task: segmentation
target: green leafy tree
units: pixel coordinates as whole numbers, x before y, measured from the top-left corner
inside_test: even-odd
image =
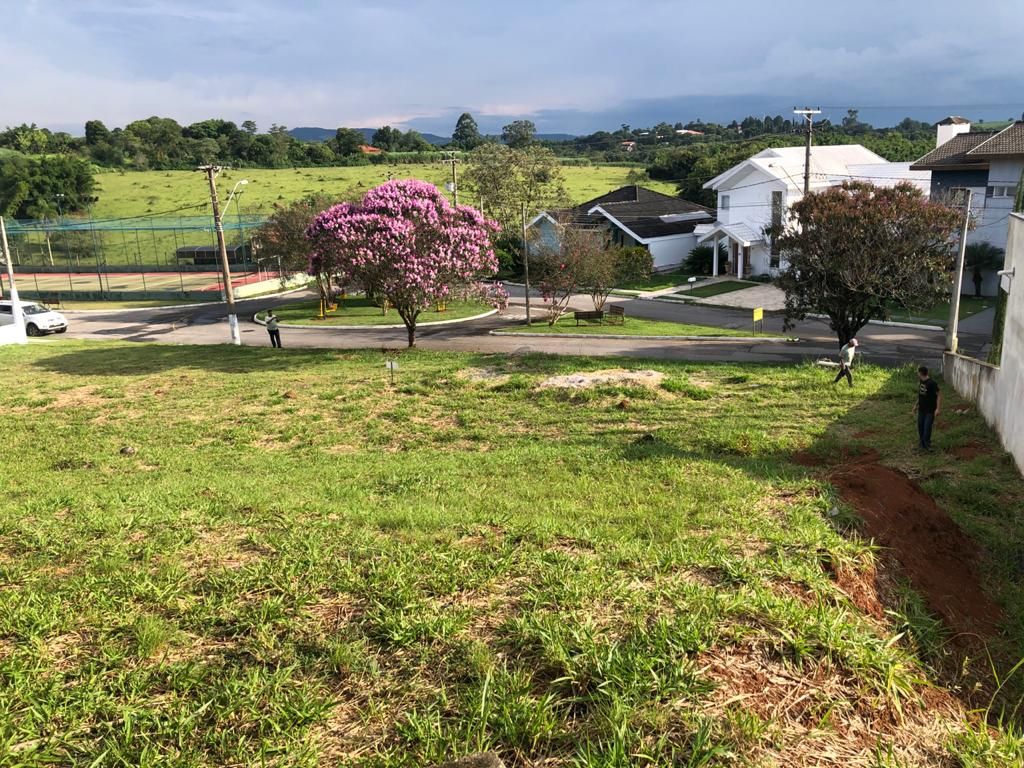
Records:
[[[452,137],[452,144],[457,147],[465,151],[470,151],[482,144],[484,140],[479,130],[477,123],[471,114],[467,112],[462,114],[458,119]]]
[[[257,125],[254,121],[250,120],[245,120],[241,125],[241,130],[246,133],[250,135],[255,135],[257,132]]]
[[[34,214],[54,209],[59,198],[64,214],[81,210],[88,204],[95,189],[95,182],[90,165],[79,158],[67,156],[58,156],[34,158],[16,155],[0,159],[0,214],[17,218],[32,218]]]
[[[311,272],[312,245],[305,233],[316,215],[338,202],[324,194],[315,194],[286,204],[275,204],[272,213],[257,231],[253,239],[258,245],[262,256],[275,259],[279,256],[282,270],[287,273]],[[312,269],[321,299],[329,302],[334,276],[330,272],[319,269]],[[322,262],[317,262],[315,266],[328,267]]]
[[[433,150],[434,148],[420,133],[414,130],[410,130],[400,136],[398,143],[399,151],[410,152],[428,152]]]
[[[360,147],[365,143],[365,139],[362,133],[354,129],[343,127],[339,127],[336,132],[333,142],[333,149],[339,157],[350,157],[361,153]]]
[[[492,216],[509,232],[519,232],[522,206],[526,207],[529,216],[539,211],[564,204],[568,197],[561,165],[552,150],[536,145],[519,150],[501,144],[485,143],[469,153],[467,170],[464,178],[466,187],[471,189],[485,211]]]
[[[887,189],[859,182],[849,182],[806,196],[792,206],[790,223],[779,239],[779,245],[788,265],[777,281],[785,293],[787,327],[813,313],[827,315],[841,345],[846,343],[871,319],[882,319],[890,306],[924,310],[949,297],[953,242],[962,222],[959,210],[929,200],[915,187],[905,182]]]
[[[379,149],[390,152],[400,150],[401,131],[388,126],[383,126],[375,131],[372,137],[371,144]]]
[[[531,121],[527,120],[517,120],[503,127],[502,132],[502,142],[513,149],[523,149],[529,146],[535,142],[536,128],[535,124]]]

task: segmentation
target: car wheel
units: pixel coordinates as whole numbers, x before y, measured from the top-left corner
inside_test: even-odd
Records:
[[[32,337],[36,337],[41,335],[40,331],[36,325],[31,323],[26,326],[26,332],[28,336]]]
[[[60,334],[66,333],[67,327],[65,327],[55,330],[55,333]]]

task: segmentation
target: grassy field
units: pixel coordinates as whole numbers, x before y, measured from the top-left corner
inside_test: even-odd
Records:
[[[691,274],[680,271],[662,272],[652,273],[649,278],[625,282],[616,290],[631,292],[643,292],[660,290],[674,287],[680,285],[686,285]]]
[[[649,336],[723,336],[744,337],[754,335],[774,335],[772,334],[753,334],[749,331],[734,330],[732,329],[628,317],[623,324],[595,323],[581,322],[578,326],[571,315],[563,316],[553,327],[546,322],[536,322],[528,326],[510,328],[515,332],[527,332],[545,334],[559,334],[574,333],[598,335],[604,334]]]
[[[336,311],[328,313],[326,318],[318,320],[319,302],[315,300],[295,303],[274,309],[282,324],[310,324],[330,326],[357,325],[375,326],[382,325],[402,325],[402,320],[393,308],[385,315],[379,306],[371,304],[367,299],[360,297],[349,297],[344,300]],[[460,319],[482,314],[492,309],[489,305],[468,301],[452,301],[447,304],[444,312],[434,310],[421,312],[417,324]]]
[[[243,214],[270,214],[275,203],[288,201],[319,192],[351,199],[357,198],[370,188],[386,181],[391,174],[396,178],[419,178],[443,187],[450,177],[450,169],[440,164],[410,164],[406,165],[276,169],[242,169],[225,171],[218,179],[225,196],[239,179],[249,180],[238,199]],[[97,175],[99,201],[93,211],[97,219],[142,215],[170,210],[193,204],[204,204],[206,208],[196,211],[196,215],[209,212],[209,192],[203,175],[188,171],[149,171],[145,172],[110,172]],[[570,199],[574,202],[583,202],[627,183],[630,168],[603,166],[575,167],[563,167]],[[674,195],[674,185],[653,181],[643,185]],[[479,203],[470,195],[461,201],[474,205]],[[233,202],[228,217],[237,211]]]
[[[414,353],[403,354],[396,387],[387,386],[381,353],[68,342],[1,348],[0,440],[7,458],[0,515],[0,764],[12,766],[417,766],[491,747],[514,766],[1019,766],[1024,751],[1011,726],[989,730],[966,712],[989,701],[985,688],[975,695],[951,637],[888,566],[885,555],[857,537],[857,519],[820,474],[792,456],[854,456],[869,450],[912,477],[981,544],[980,577],[1006,613],[990,647],[1000,671],[1024,638],[1024,592],[1019,588],[1024,484],[977,415],[949,395],[933,455],[916,455],[909,405],[916,388],[912,371],[860,368],[855,389],[829,387],[827,373],[811,368]],[[576,392],[541,387],[548,376],[618,366],[655,369],[667,377],[658,387],[614,385]],[[865,604],[873,589],[885,598],[885,608]]]

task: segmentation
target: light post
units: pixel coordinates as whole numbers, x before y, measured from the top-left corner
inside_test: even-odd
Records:
[[[0,215],[0,253],[4,258],[8,277],[9,297],[12,303],[11,307],[13,324],[10,339],[12,343],[23,344],[27,343],[26,327],[16,285],[12,259],[8,244],[6,230],[3,217]]]
[[[215,165],[204,165],[197,169],[207,174],[211,197],[211,201],[219,252],[224,289],[224,294],[228,318],[231,343],[237,345],[241,345],[241,340],[238,323],[224,233],[222,216],[216,188],[216,177],[223,168]],[[239,186],[247,184],[248,180],[243,179],[236,183],[230,194],[225,206],[228,207]]]

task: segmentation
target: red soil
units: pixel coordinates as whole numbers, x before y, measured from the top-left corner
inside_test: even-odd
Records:
[[[994,632],[1001,619],[1001,611],[982,589],[977,566],[979,555],[978,546],[918,485],[903,473],[877,463],[877,455],[868,454],[831,467],[828,477],[843,499],[855,508],[864,521],[865,534],[887,550],[917,591],[923,595],[932,611],[940,616],[957,632],[986,635]],[[869,614],[878,614],[873,599],[863,606]]]

